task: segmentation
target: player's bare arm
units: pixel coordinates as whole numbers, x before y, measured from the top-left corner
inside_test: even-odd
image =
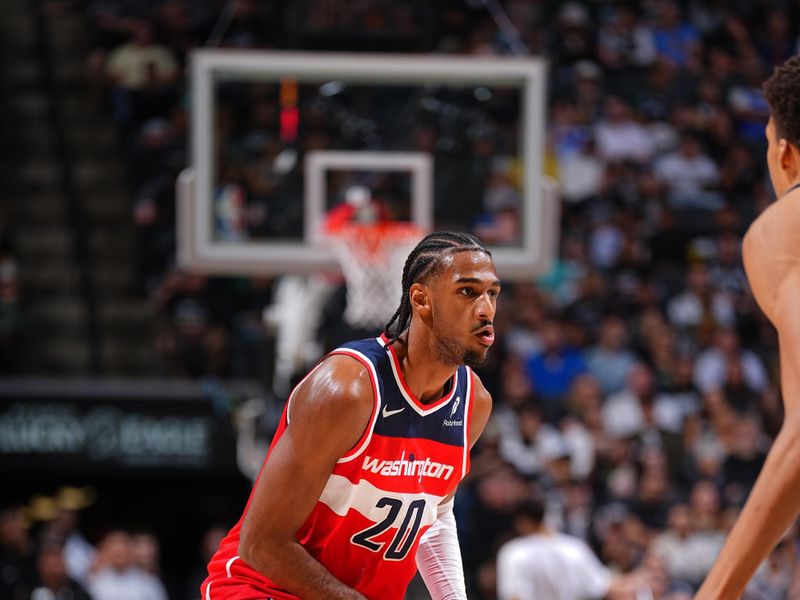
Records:
[[[304,600],[363,599],[362,595],[337,579],[296,541],[296,533],[314,508],[337,461],[356,445],[368,424],[374,405],[372,386],[366,368],[349,356],[331,356],[300,385],[291,400],[288,428],[271,452],[257,484],[251,504],[243,522],[239,553],[241,558],[251,566]]]
[[[796,266],[785,278],[776,295],[773,313],[774,322],[779,331],[780,345],[781,381],[786,409],[783,426],[770,451],[763,469],[739,518],[729,537],[717,562],[697,596],[698,600],[738,598],[760,563],[777,543],[797,516],[800,503],[800,375],[800,314],[796,309],[796,300],[800,295],[800,270]]]
[[[770,175],[778,200],[763,213],[750,228],[743,244],[744,262],[753,293],[759,305],[778,331],[781,369],[781,384],[785,409],[784,422],[749,498],[716,563],[697,596],[701,600],[739,598],[752,575],[797,516],[800,509],[800,348],[800,316],[796,308],[800,290],[800,249],[797,236],[800,228],[800,118],[793,99],[799,91],[800,58],[794,57],[778,68],[764,86],[766,98],[773,112],[765,131],[768,143],[767,159]]]

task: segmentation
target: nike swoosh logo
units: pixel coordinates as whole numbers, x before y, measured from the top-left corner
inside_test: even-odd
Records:
[[[383,409],[382,414],[384,418],[386,418],[393,415],[403,411],[405,407],[400,408],[395,410],[391,410],[391,411],[387,410],[388,407],[384,406]]]

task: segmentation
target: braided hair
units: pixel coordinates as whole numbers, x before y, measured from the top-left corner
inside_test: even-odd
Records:
[[[407,329],[411,317],[412,311],[409,295],[411,285],[439,273],[444,267],[444,258],[458,253],[469,251],[479,251],[491,256],[491,253],[477,237],[467,233],[440,231],[429,234],[421,240],[408,256],[404,266],[402,278],[402,295],[400,305],[385,327],[384,331],[388,339],[387,348]]]

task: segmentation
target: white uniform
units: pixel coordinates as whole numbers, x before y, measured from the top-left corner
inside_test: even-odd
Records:
[[[500,549],[497,562],[497,576],[498,596],[500,600],[588,600],[603,598],[608,592],[612,577],[611,572],[599,560],[585,542],[576,537],[558,533],[550,534],[533,534],[513,540]]]

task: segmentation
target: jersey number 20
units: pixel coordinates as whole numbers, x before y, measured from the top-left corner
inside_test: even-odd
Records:
[[[401,560],[405,558],[413,545],[419,530],[425,506],[425,499],[416,499],[409,504],[402,522],[384,554],[386,560]],[[399,499],[388,497],[383,497],[376,503],[376,508],[389,507],[389,512],[382,521],[352,536],[352,543],[366,548],[374,552],[379,552],[386,542],[377,542],[373,539],[388,529],[393,524],[403,508],[403,502]]]

